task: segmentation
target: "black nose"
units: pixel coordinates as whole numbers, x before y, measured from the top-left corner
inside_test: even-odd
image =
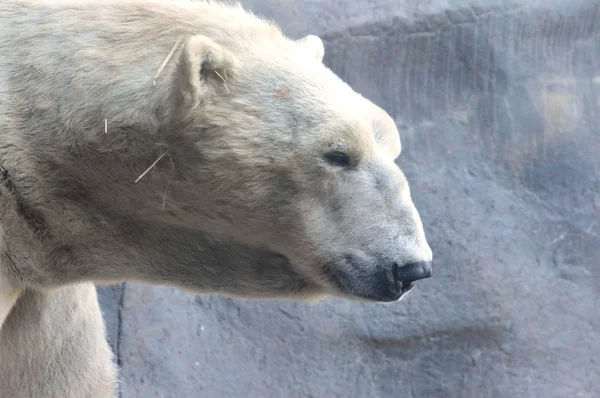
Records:
[[[401,266],[394,264],[394,268],[393,272],[396,282],[403,291],[407,291],[412,288],[417,280],[425,279],[432,276],[432,270],[431,261],[423,261],[411,263]]]

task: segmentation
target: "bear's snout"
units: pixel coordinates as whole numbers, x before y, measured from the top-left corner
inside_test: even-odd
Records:
[[[401,296],[413,288],[416,282],[416,281],[432,277],[432,268],[431,261],[421,261],[419,262],[415,262],[402,266],[398,266],[398,264],[394,263],[393,268],[393,273],[395,281],[395,287]]]
[[[364,299],[369,301],[390,302],[396,301],[413,288],[417,281],[433,277],[432,261],[423,261],[404,263],[377,260],[363,253],[353,253],[353,255],[346,255],[342,261],[330,263],[330,269],[339,283],[343,294]]]

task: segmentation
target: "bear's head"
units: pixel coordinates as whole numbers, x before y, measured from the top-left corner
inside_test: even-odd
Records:
[[[395,162],[401,151],[399,134],[394,121],[386,112],[354,91],[323,64],[324,46],[318,37],[311,35],[295,42],[275,31],[219,42],[200,35],[185,39],[173,63],[169,126],[184,126],[168,137],[169,153],[177,162],[179,179],[171,184],[166,207],[174,223],[196,228],[255,247],[264,247],[288,260],[281,263],[303,279],[311,292],[383,302],[396,301],[419,280],[431,276],[432,252],[426,240],[420,216],[412,202],[408,181]]]

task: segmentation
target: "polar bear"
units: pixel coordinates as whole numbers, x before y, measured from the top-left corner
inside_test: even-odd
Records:
[[[0,217],[0,386],[3,396],[36,397],[110,397],[115,393],[116,375],[93,285],[132,281],[175,286],[197,294],[217,294],[250,299],[314,300],[330,295],[371,302],[396,302],[419,280],[432,276],[432,255],[406,179],[394,161],[402,150],[395,123],[385,111],[354,91],[323,64],[324,45],[316,35],[292,41],[273,23],[253,15],[239,6],[207,2],[143,0],[4,0],[0,5]]]

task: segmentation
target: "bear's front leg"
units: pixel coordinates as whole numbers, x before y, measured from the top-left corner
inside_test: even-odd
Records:
[[[0,330],[0,395],[4,397],[35,398],[79,398],[83,397],[106,398],[115,398],[117,391],[117,372],[113,360],[113,355],[106,339],[105,329],[94,285],[89,282],[48,291],[24,290]]]

